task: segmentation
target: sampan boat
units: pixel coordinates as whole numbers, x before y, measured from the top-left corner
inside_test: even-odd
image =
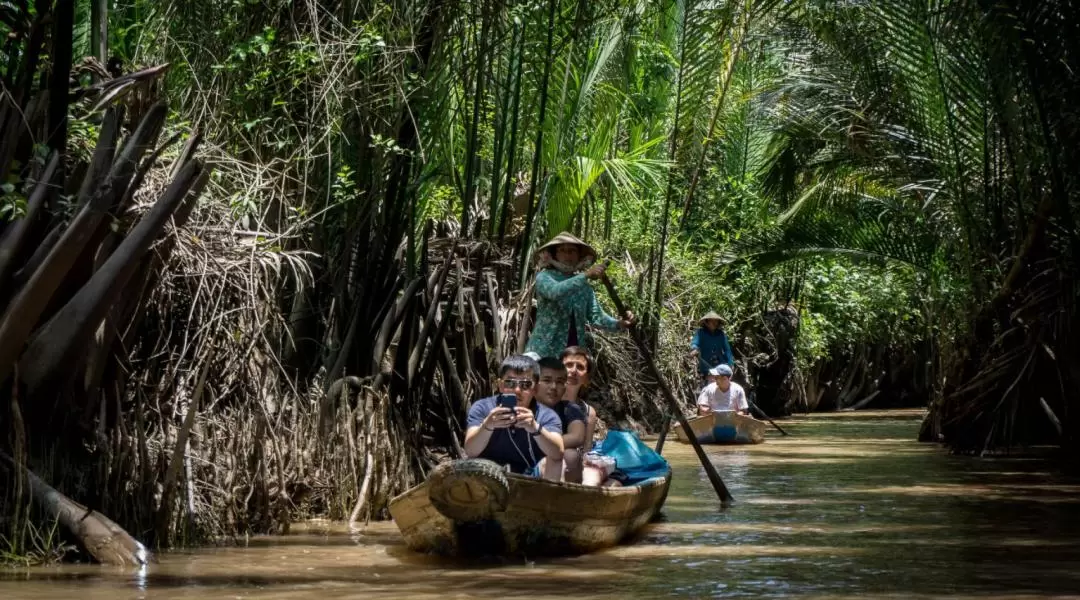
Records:
[[[757,444],[765,441],[766,424],[751,417],[738,414],[733,411],[717,411],[704,416],[688,419],[688,423],[698,442],[702,444]],[[691,442],[680,424],[674,424],[673,430],[679,441],[686,443]]]
[[[425,482],[390,500],[389,511],[411,550],[452,556],[469,555],[567,555],[582,554],[618,544],[638,531],[655,517],[666,499],[672,471],[627,487],[594,487],[571,483],[560,483],[504,472],[496,463],[481,459],[466,459],[445,463],[434,470]]]

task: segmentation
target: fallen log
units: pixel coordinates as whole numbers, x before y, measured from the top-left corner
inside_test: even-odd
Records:
[[[33,499],[52,517],[57,519],[75,538],[93,559],[103,564],[126,566],[138,566],[145,565],[152,560],[152,555],[144,546],[109,518],[72,500],[50,486],[24,466],[19,465],[8,455],[0,450],[0,464],[6,463],[14,474],[22,472],[29,482]]]

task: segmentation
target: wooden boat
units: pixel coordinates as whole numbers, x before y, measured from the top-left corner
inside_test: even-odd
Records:
[[[707,415],[688,419],[688,423],[700,444],[757,444],[765,441],[766,423],[731,411],[718,411]],[[686,443],[690,441],[680,424],[676,423],[673,430],[679,441]]]
[[[652,478],[635,485],[623,487],[595,487],[569,483],[560,483],[504,472],[494,463],[478,458],[442,464],[426,481],[391,500],[389,510],[410,550],[447,555],[569,555],[586,553],[618,544],[639,530],[656,516],[666,499],[671,477],[670,468],[665,476]]]

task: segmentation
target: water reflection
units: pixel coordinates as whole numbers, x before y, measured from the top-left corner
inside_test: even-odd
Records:
[[[287,537],[253,537],[244,548],[216,548],[170,553],[141,571],[73,565],[0,573],[0,598],[285,598],[329,600],[339,598],[548,598],[685,597],[909,598],[914,597],[1043,597],[1080,591],[1080,516],[1077,505],[1080,482],[1056,476],[1045,462],[1020,458],[979,459],[950,456],[933,447],[914,443],[919,414],[907,410],[816,416],[784,422],[790,438],[771,434],[766,445],[708,449],[737,502],[723,511],[690,448],[670,443],[665,449],[677,469],[662,521],[651,525],[634,544],[592,555],[557,560],[458,562],[418,555],[405,550],[392,523],[374,523],[353,533],[334,523],[301,524]]]

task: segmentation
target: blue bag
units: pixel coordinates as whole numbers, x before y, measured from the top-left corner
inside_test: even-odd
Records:
[[[611,476],[618,479],[623,485],[635,485],[652,478],[665,476],[670,470],[668,463],[664,458],[642,442],[635,433],[629,431],[609,430],[604,440],[595,444],[593,451],[614,458],[616,462],[616,473]]]

